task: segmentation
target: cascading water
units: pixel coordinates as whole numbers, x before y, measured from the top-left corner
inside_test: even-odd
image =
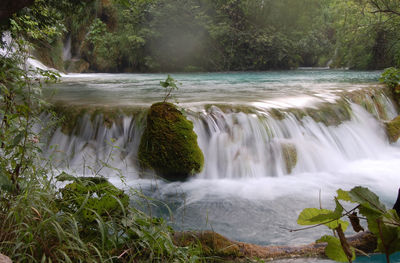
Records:
[[[325,233],[323,229],[311,232],[291,233],[281,228],[296,228],[297,215],[305,207],[319,207],[319,191],[324,207],[330,207],[333,194],[337,188],[349,189],[357,185],[367,186],[379,194],[388,205],[393,204],[400,182],[400,143],[389,145],[382,122],[394,118],[397,114],[396,110],[382,87],[364,83],[377,78],[366,73],[361,80],[347,72],[338,78],[346,80],[342,83],[331,83],[329,76],[340,73],[328,71],[319,75],[314,70],[305,72],[271,73],[266,76],[256,73],[244,80],[242,75],[205,75],[203,83],[199,75],[178,75],[183,86],[188,86],[190,91],[179,96],[180,105],[188,117],[193,122],[199,145],[205,156],[204,170],[186,182],[168,183],[141,172],[137,164],[137,150],[145,123],[146,110],[143,106],[156,101],[155,94],[160,93],[155,84],[164,76],[156,75],[120,75],[118,81],[114,75],[101,75],[104,80],[90,79],[91,75],[75,75],[60,88],[61,92],[52,99],[63,104],[55,110],[69,117],[68,122],[56,129],[48,142],[47,154],[61,160],[60,165],[81,174],[89,174],[88,166],[98,172],[102,164],[97,161],[107,161],[124,175],[129,186],[140,189],[146,194],[165,202],[173,212],[173,218],[162,208],[152,212],[170,219],[177,229],[212,229],[232,239],[263,244],[297,244],[310,242]],[[115,170],[105,167],[100,172],[116,184],[119,180]],[[214,86],[213,90],[201,87],[201,85]],[[268,82],[271,88],[261,86]],[[111,95],[108,89],[112,89],[116,94]],[[283,80],[281,75],[285,76],[290,80]]]
[[[72,42],[71,37],[71,35],[68,35],[64,43],[63,51],[62,55],[63,59],[63,61],[70,60],[72,58],[71,49]]]

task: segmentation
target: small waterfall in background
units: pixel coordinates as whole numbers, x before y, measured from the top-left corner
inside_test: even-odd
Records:
[[[71,59],[72,58],[71,49],[71,45],[72,41],[71,40],[71,36],[69,33],[65,41],[64,42],[63,53],[61,54],[63,54],[62,58],[63,56],[63,61],[66,61]]]

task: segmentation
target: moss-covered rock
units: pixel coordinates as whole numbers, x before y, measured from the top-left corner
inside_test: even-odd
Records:
[[[282,143],[281,145],[282,149],[282,153],[284,162],[285,163],[286,171],[290,174],[296,165],[297,163],[297,150],[294,144],[290,143]]]
[[[386,132],[390,142],[397,142],[397,141],[400,137],[400,115],[391,121],[385,123]]]
[[[138,156],[141,167],[154,169],[158,175],[168,180],[186,180],[188,176],[201,172],[204,161],[204,156],[197,143],[197,136],[194,132],[192,122],[186,119],[180,111],[172,103],[154,103],[151,107],[148,113],[146,127],[142,136],[139,148]]]
[[[97,214],[105,220],[111,215],[114,217],[121,215],[122,216],[129,204],[129,197],[124,192],[124,191],[117,188],[102,177],[73,177],[64,174],[64,176],[59,178],[60,181],[67,180],[73,180],[73,182],[68,184],[60,190],[61,194],[61,198],[59,202],[60,209],[66,212],[74,213],[78,213],[80,220],[83,225],[90,225],[96,222]]]

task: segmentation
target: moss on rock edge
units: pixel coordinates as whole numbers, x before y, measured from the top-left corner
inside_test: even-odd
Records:
[[[400,115],[391,121],[385,123],[386,131],[387,134],[390,142],[394,143],[395,142],[400,138]]]
[[[173,104],[160,102],[152,105],[148,113],[146,126],[140,143],[138,155],[140,165],[144,168],[152,168],[160,176],[168,180],[184,180],[193,174],[198,173],[202,170],[204,162],[204,156],[197,143],[197,136],[194,132],[192,122],[186,119],[183,115]]]

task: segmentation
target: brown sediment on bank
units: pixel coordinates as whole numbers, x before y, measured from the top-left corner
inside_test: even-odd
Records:
[[[294,246],[276,246],[272,245],[268,246],[263,246],[242,242],[232,241],[221,235],[215,232],[209,231],[200,231],[196,232],[188,231],[186,232],[176,232],[173,237],[174,243],[179,246],[187,246],[191,244],[200,244],[205,256],[214,256],[225,260],[236,262],[240,262],[253,259],[272,260],[292,258],[326,258],[324,251],[328,243],[314,243],[306,245]],[[373,253],[377,246],[376,236],[369,232],[364,232],[347,238],[349,244],[356,249],[356,253],[364,252],[365,253]]]

